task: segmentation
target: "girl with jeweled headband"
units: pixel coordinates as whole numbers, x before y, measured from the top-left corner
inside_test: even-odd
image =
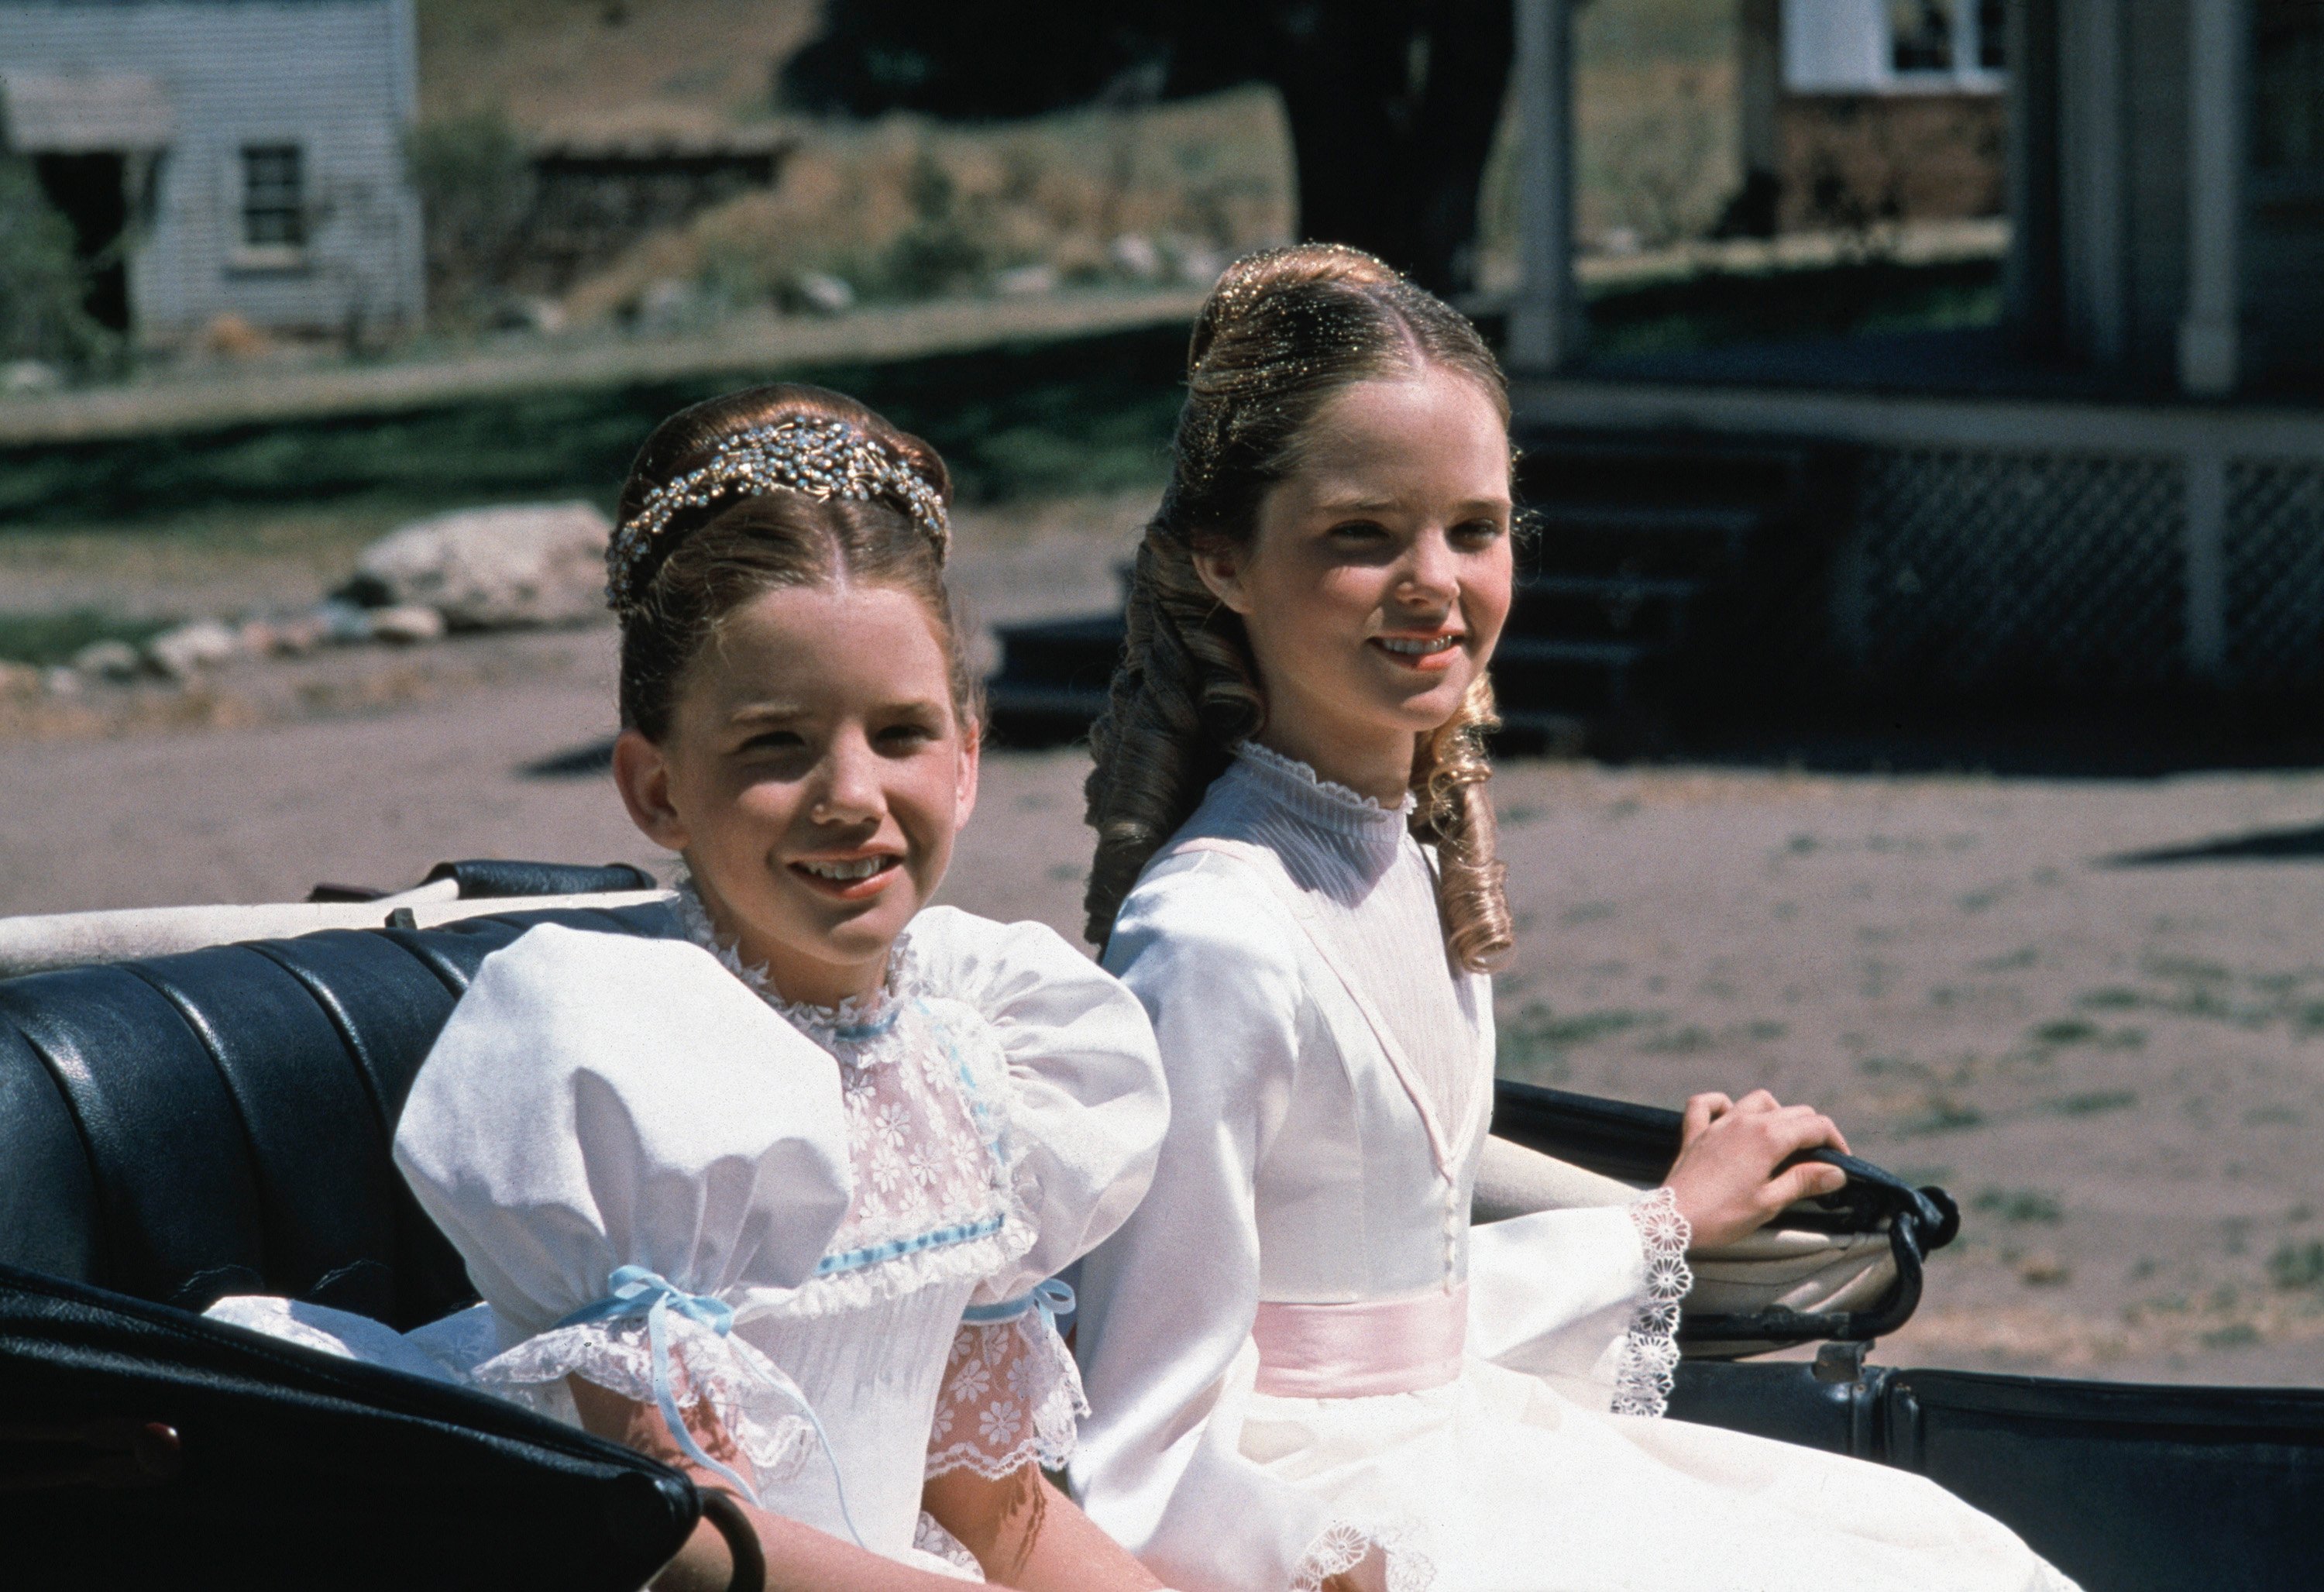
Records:
[[[1145,1189],[1167,1108],[1149,1029],[1137,1001],[1049,930],[928,906],[976,793],[978,701],[945,588],[947,475],[935,452],[836,392],[773,386],[696,405],[658,428],[633,466],[609,557],[609,589],[622,628],[616,781],[633,821],[687,870],[666,938],[538,925],[484,961],[417,1076],[395,1134],[395,1159],[421,1204],[459,1250],[484,1303],[412,1335],[284,1301],[226,1300],[212,1313],[493,1390],[652,1454],[730,1497],[655,1581],[656,1587],[725,1587],[755,1547],[771,1587],[903,1592],[981,1579],[1045,1592],[1142,1592],[1157,1583],[1041,1476],[1070,1457],[1081,1391],[1054,1319],[1069,1302],[1050,1275],[1114,1228]]]
[[[1470,1229],[1480,1166],[1531,1154],[1488,1136],[1494,1054],[1490,969],[1512,948],[1480,736],[1493,718],[1487,669],[1513,596],[1510,418],[1502,373],[1466,320],[1365,254],[1312,245],[1246,258],[1222,276],[1196,324],[1172,479],[1137,557],[1126,655],[1094,738],[1089,934],[1154,1017],[1174,1109],[1152,1190],[1123,1229],[1084,1263],[1078,1348],[1093,1410],[1073,1474],[1090,1515],[1174,1583],[1194,1589],[1384,1587],[1401,1592],[1821,1592],[1831,1587],[2057,1592],[2068,1584],[2004,1528],[1918,1477],[1661,1417],[1690,1243],[1724,1245],[1843,1180],[1837,1168],[1785,1158],[1842,1139],[1824,1117],[1759,1092],[1689,1101],[1682,1148],[1664,1186],[1627,1204],[1541,1211]]]

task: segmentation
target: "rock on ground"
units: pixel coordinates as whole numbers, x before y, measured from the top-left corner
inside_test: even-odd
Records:
[[[596,616],[603,609],[604,557],[612,526],[604,515],[587,502],[573,502],[462,511],[425,519],[401,528],[364,551],[350,593],[377,607],[426,606],[440,613],[452,630],[476,630],[576,622]]]

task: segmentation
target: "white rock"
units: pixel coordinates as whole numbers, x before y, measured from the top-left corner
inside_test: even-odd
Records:
[[[800,305],[810,311],[824,314],[839,314],[852,308],[857,296],[851,284],[844,279],[825,272],[802,271],[793,278],[790,286]]]
[[[125,680],[136,677],[142,671],[142,662],[137,649],[116,639],[94,641],[74,654],[71,666],[79,673],[114,680]]]
[[[0,391],[17,395],[28,395],[52,391],[62,384],[61,373],[56,366],[39,360],[23,359],[0,364]]]
[[[435,641],[444,636],[447,627],[443,617],[435,608],[415,604],[387,607],[370,612],[371,634],[375,640],[396,645],[415,645]]]
[[[65,697],[78,695],[82,687],[82,677],[74,668],[65,666],[58,666],[46,670],[44,676],[44,686],[51,696]]]
[[[1056,266],[1043,262],[1001,271],[992,278],[992,289],[1000,295],[1011,297],[1041,295],[1056,290],[1060,282],[1060,273]]]
[[[1160,274],[1163,269],[1163,261],[1159,249],[1151,239],[1141,234],[1123,234],[1113,239],[1109,248],[1109,256],[1115,268],[1126,274],[1144,279],[1151,279]]]
[[[380,608],[421,605],[436,610],[452,630],[485,629],[576,622],[603,612],[604,557],[612,526],[603,512],[585,502],[456,511],[405,525],[364,550],[350,590],[361,600]]]
[[[202,669],[226,662],[234,657],[237,649],[235,632],[217,621],[206,619],[180,626],[159,635],[146,644],[145,655],[161,672],[180,681],[191,678]]]

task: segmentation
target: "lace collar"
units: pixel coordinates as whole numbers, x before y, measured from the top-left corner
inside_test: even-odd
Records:
[[[1310,765],[1248,740],[1235,746],[1234,754],[1248,781],[1276,804],[1323,828],[1349,835],[1384,838],[1402,836],[1416,803],[1408,790],[1397,806],[1389,807],[1343,785],[1323,779]]]
[[[918,989],[917,965],[910,950],[908,930],[892,944],[882,987],[829,1007],[784,999],[771,984],[766,965],[744,966],[739,953],[739,941],[721,940],[689,877],[681,874],[676,884],[675,911],[686,936],[709,952],[781,1017],[848,1065],[872,1066],[888,1058],[881,1043],[892,1033],[910,994]]]

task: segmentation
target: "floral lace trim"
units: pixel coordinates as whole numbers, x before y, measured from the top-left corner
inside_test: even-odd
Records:
[[[921,990],[923,980],[910,948],[908,930],[892,944],[882,988],[829,1007],[786,1000],[772,988],[766,965],[745,966],[739,954],[739,942],[721,939],[689,877],[681,873],[677,882],[674,909],[686,937],[709,952],[783,1017],[853,1067],[874,1065],[888,1058],[877,1043],[891,1030],[905,998]]]
[[[818,1443],[810,1424],[790,1403],[752,1372],[769,1367],[758,1349],[673,1311],[668,1316],[673,1395],[683,1411],[706,1401],[761,1483],[785,1480],[796,1473]],[[543,1413],[560,1416],[570,1403],[564,1378],[575,1375],[632,1402],[650,1405],[656,1402],[647,1322],[632,1319],[553,1329],[475,1367],[470,1375],[478,1385]]]
[[[981,1564],[971,1551],[927,1512],[923,1511],[918,1515],[912,1545],[913,1549],[969,1573],[964,1578],[981,1582],[984,1579]]]
[[[1413,1546],[1417,1533],[1410,1525],[1364,1525],[1336,1519],[1312,1542],[1293,1571],[1290,1592],[1320,1592],[1324,1580],[1355,1569],[1378,1551],[1386,1560],[1386,1592],[1427,1592],[1435,1581],[1435,1564]]]
[[[1611,1408],[1614,1413],[1657,1417],[1665,1414],[1681,1355],[1675,1339],[1683,1300],[1694,1282],[1685,1256],[1692,1239],[1691,1226],[1677,1209],[1673,1191],[1661,1187],[1635,1202],[1628,1210],[1644,1247],[1647,1275],[1645,1293],[1621,1348]]]
[[[1323,779],[1312,766],[1247,739],[1235,746],[1233,754],[1258,768],[1299,787],[1305,793],[1336,806],[1372,818],[1409,815],[1416,805],[1416,797],[1407,790],[1398,805],[1390,807],[1344,785]]]
[[[1075,1452],[1079,1418],[1090,1413],[1074,1359],[1051,1322],[1037,1310],[1004,1322],[964,1325],[954,1338],[932,1428],[925,1476],[932,1477],[965,1468],[987,1480],[998,1480],[1034,1462],[1046,1470],[1062,1469]]]

